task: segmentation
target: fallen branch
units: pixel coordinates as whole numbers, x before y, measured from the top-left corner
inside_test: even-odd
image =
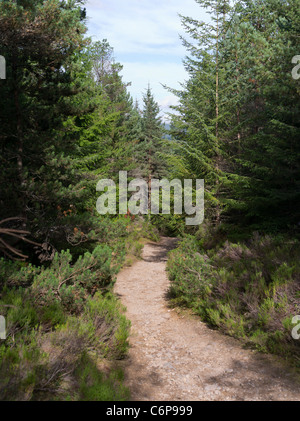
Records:
[[[25,235],[30,235],[30,232],[26,230],[13,228],[2,228],[1,226],[0,231],[0,249],[5,255],[13,260],[24,260],[28,258],[28,256],[24,254],[19,250],[6,242],[1,236],[4,235],[16,238],[24,242],[40,247],[42,247],[42,245],[26,238]],[[7,222],[26,220],[22,217],[10,217],[0,221],[0,225],[1,225]],[[16,256],[20,257],[21,259],[16,258]]]

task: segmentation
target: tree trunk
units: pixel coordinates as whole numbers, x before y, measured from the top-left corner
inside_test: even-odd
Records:
[[[17,170],[19,183],[20,199],[19,197],[21,208],[21,217],[24,218],[22,224],[22,229],[26,229],[26,210],[25,187],[25,183],[23,163],[23,154],[24,144],[22,126],[22,120],[20,104],[20,95],[18,83],[17,64],[17,59],[15,55],[13,55],[12,60],[12,66],[14,82],[14,98],[16,117],[16,123],[17,145]]]
[[[219,173],[219,163],[220,159],[219,152],[219,127],[218,123],[219,113],[219,12],[217,9],[217,13],[216,44],[216,93],[215,91],[216,105],[215,113],[216,121],[215,129],[216,141],[216,167],[217,177],[218,177]],[[220,223],[220,206],[218,202],[217,202],[216,211],[216,224],[219,225]],[[219,185],[219,179],[217,178],[216,183],[217,184],[216,195],[217,200],[218,201],[219,191],[220,186]]]

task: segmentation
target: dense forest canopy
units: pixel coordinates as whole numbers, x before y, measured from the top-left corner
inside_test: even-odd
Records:
[[[183,40],[189,54],[184,63],[190,77],[183,90],[177,93],[180,103],[176,108],[180,117],[173,116],[173,132],[180,148],[179,155],[186,173],[205,178],[207,189],[206,212],[216,223],[232,221],[245,227],[274,230],[291,228],[298,232],[299,214],[299,158],[298,144],[299,134],[299,83],[291,75],[293,58],[299,50],[298,19],[299,2],[284,2],[276,1],[249,1],[232,3],[225,1],[196,2],[206,7],[211,16],[210,23],[199,22],[189,17],[182,17],[182,23],[191,41]],[[284,28],[281,22],[290,22]]]

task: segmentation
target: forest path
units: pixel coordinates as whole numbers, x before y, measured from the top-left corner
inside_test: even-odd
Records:
[[[300,400],[300,386],[295,380],[293,374],[272,356],[264,355],[248,349],[244,349],[238,341],[209,328],[197,318],[181,316],[175,311],[168,308],[166,294],[170,283],[165,270],[168,251],[175,247],[176,239],[164,237],[159,244],[147,244],[144,248],[142,258],[131,267],[123,269],[119,274],[115,286],[115,291],[127,309],[126,315],[132,322],[129,357],[125,362],[125,384],[130,388],[132,400],[170,401],[231,400]]]

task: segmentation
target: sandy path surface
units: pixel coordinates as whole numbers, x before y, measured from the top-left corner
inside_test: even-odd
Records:
[[[116,293],[127,308],[127,316],[132,322],[129,357],[125,362],[126,383],[132,394],[132,400],[163,400],[180,401],[189,400],[193,401],[204,400],[300,400],[300,387],[292,373],[273,357],[263,355],[242,347],[238,341],[210,329],[197,318],[180,316],[176,311],[169,309],[166,297],[169,283],[165,270],[168,250],[174,248],[176,240],[164,237],[159,244],[148,244],[144,247],[142,260],[135,263],[132,267],[123,269],[118,276],[115,288]]]

